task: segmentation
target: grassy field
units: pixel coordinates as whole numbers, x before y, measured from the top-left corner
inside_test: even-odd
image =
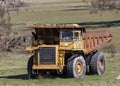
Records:
[[[116,78],[119,74],[120,76],[120,45],[119,47],[120,41],[120,35],[119,37],[120,31],[120,27],[112,27],[108,28],[100,28],[103,29],[109,29],[111,32],[113,36],[113,39],[111,43],[109,44],[113,44],[115,47],[115,49],[117,52],[114,57],[110,57],[112,56],[110,54],[106,54],[107,58],[107,70],[106,74],[101,76],[95,75],[86,75],[83,79],[65,78],[56,77],[52,78],[38,79],[27,80],[27,74],[26,67],[28,59],[30,56],[29,54],[5,53],[0,52],[0,57],[3,53],[5,55],[1,57],[0,58],[0,86],[120,86],[120,80],[116,80]],[[90,4],[88,3],[79,3],[80,0],[28,0],[30,1],[26,0],[24,1],[31,3],[28,7],[19,8],[21,9],[17,12],[19,13],[13,12],[11,14],[11,20],[13,24],[17,24],[36,23],[73,23],[98,22],[102,22],[107,21],[105,22],[119,21],[120,19],[119,14],[120,16],[120,12],[116,13],[115,11],[107,11],[102,13],[100,12],[96,14],[90,14],[90,11],[88,10],[79,10],[80,8],[80,6],[85,6]],[[20,26],[13,26],[14,30],[16,29],[16,31],[19,29],[24,28]]]
[[[19,9],[18,13],[14,12],[11,13],[11,19],[12,23],[18,24],[23,23],[21,24],[26,23],[74,23],[91,22],[96,22],[109,21],[113,21],[120,20],[120,16],[119,18],[120,12],[116,13],[116,11],[108,11],[100,12],[96,14],[95,13],[91,14],[90,15],[90,10],[81,10],[80,8],[83,6],[89,6],[89,3],[81,3],[81,0],[51,0],[43,1],[45,0],[34,0],[36,1],[31,0],[28,2],[33,4],[29,4],[28,7],[24,7]]]
[[[120,31],[120,27],[116,27],[112,29],[110,27],[109,30],[111,31],[113,38],[111,42],[111,45],[112,43],[115,47],[116,51],[120,53],[120,45],[119,47],[120,41],[120,34],[119,36]]]

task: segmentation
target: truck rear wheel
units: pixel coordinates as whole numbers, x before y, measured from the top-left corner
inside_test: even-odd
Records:
[[[106,58],[103,52],[97,52],[97,53],[93,55],[90,63],[90,70],[91,74],[96,74],[100,75],[105,73],[106,71]]]
[[[68,62],[67,65],[67,73],[69,77],[79,78],[83,78],[85,76],[86,70],[86,64],[84,59],[83,56],[78,56]]]
[[[35,56],[31,56],[28,61],[27,66],[28,78],[29,79],[34,77],[32,66],[33,66],[33,57]]]

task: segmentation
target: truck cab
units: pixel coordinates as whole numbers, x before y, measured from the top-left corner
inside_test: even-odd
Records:
[[[60,33],[60,49],[63,50],[83,50],[83,43],[82,30],[61,30]]]

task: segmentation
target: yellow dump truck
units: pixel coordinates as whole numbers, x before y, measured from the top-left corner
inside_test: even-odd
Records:
[[[91,74],[96,74],[100,75],[105,73],[106,71],[106,57],[104,53],[99,51],[98,50],[103,47],[109,42],[111,41],[112,37],[111,33],[107,30],[106,30],[86,31],[85,27],[80,26],[76,24],[27,24],[26,27],[35,29],[35,32],[32,32],[33,36],[32,42],[32,46],[28,46],[26,47],[26,51],[34,52],[33,53],[33,55],[29,58],[27,67],[28,73],[28,77],[31,78],[35,76],[36,75],[44,75],[49,72],[49,73],[53,73],[51,72],[54,71],[58,74],[67,74],[68,77],[81,78],[83,78],[88,71]]]

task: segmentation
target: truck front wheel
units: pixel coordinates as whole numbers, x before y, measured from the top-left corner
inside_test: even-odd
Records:
[[[106,58],[103,52],[96,52],[94,56],[93,54],[90,64],[90,70],[91,74],[96,74],[100,75],[105,73],[106,71]]]
[[[85,76],[86,70],[86,64],[84,59],[83,56],[79,55],[81,56],[78,56],[71,60],[67,63],[67,73],[69,77],[79,78],[83,78]]]
[[[32,66],[33,66],[33,57],[35,56],[31,56],[28,61],[27,66],[28,78],[29,79],[34,77]]]

